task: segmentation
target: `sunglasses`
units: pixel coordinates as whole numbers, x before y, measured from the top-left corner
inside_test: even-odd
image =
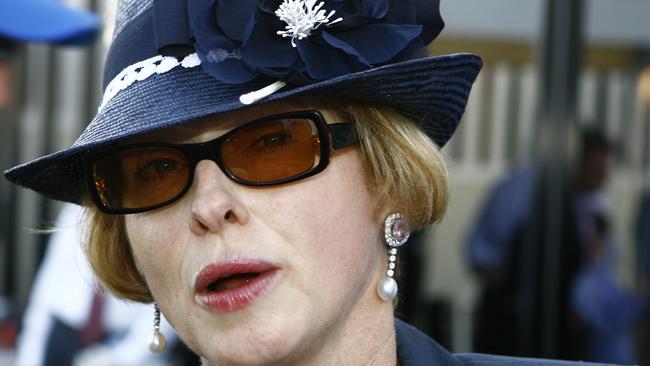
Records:
[[[86,170],[90,195],[100,210],[110,214],[129,214],[158,209],[174,202],[184,195],[191,187],[196,166],[202,160],[210,160],[216,163],[226,176],[237,183],[248,186],[270,186],[288,183],[312,176],[324,170],[329,162],[331,154],[335,151],[358,143],[358,137],[353,123],[328,124],[319,111],[297,111],[269,116],[246,123],[211,141],[191,144],[144,143],[116,146],[88,158]]]

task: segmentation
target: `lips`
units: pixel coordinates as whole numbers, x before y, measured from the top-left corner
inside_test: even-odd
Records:
[[[247,306],[265,293],[279,277],[279,268],[265,261],[241,259],[222,263],[211,264],[202,269],[195,280],[195,298],[200,305],[209,310],[220,313],[238,310]]]

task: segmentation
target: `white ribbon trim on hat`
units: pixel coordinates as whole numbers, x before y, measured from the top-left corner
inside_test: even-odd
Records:
[[[192,68],[201,65],[201,61],[197,53],[192,53],[179,62],[176,57],[158,55],[131,65],[122,70],[107,86],[101,103],[98,109],[98,113],[102,111],[106,104],[121,91],[126,89],[137,81],[142,81],[150,77],[155,74],[163,74],[179,66],[186,68]],[[247,105],[252,104],[274,93],[287,85],[282,81],[277,81],[259,90],[244,94],[240,96],[240,103]]]
[[[155,74],[163,74],[179,66],[186,68],[192,68],[200,65],[201,61],[197,53],[192,53],[180,61],[175,57],[158,55],[131,65],[122,70],[107,86],[104,93],[102,101],[97,112],[101,112],[107,103],[121,91],[127,88],[137,81],[142,81],[150,77]]]

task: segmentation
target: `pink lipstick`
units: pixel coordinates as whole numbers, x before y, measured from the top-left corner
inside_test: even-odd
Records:
[[[234,311],[245,307],[257,299],[276,282],[280,273],[279,268],[265,261],[242,259],[235,260],[208,265],[200,271],[196,278],[195,285],[195,299],[205,308],[211,311],[221,313]]]

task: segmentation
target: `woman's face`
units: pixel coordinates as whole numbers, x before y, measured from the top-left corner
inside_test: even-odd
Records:
[[[351,323],[368,321],[381,303],[375,294],[375,284],[382,274],[385,265],[380,235],[380,223],[374,219],[375,202],[366,185],[358,148],[335,152],[328,167],[321,173],[294,183],[264,188],[253,188],[240,185],[227,178],[212,161],[201,161],[196,168],[193,185],[185,196],[173,204],[162,209],[125,217],[127,230],[137,264],[161,310],[189,346],[209,363],[247,365],[272,363],[287,364],[296,359],[308,359],[327,349],[336,349],[336,343]],[[187,128],[168,131],[153,138],[167,140],[170,135],[185,135],[190,142],[211,140],[239,124],[267,115],[293,110],[307,109],[284,103],[235,112],[194,124],[189,133]],[[335,122],[332,117],[323,111],[328,121]]]

